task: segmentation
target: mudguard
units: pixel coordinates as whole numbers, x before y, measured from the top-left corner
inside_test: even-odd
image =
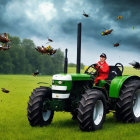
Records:
[[[133,79],[140,79],[140,77],[136,76],[124,75],[123,76],[119,76],[115,78],[111,81],[109,92],[109,97],[114,98],[118,98],[119,96],[119,95],[121,88],[126,81]]]

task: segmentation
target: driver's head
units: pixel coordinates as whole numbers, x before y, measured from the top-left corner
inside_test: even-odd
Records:
[[[100,60],[101,62],[105,62],[105,61],[107,58],[105,53],[102,53],[100,56]]]

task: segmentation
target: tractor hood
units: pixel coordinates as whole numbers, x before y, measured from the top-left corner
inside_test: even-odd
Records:
[[[72,87],[72,83],[74,83],[74,81],[84,82],[87,81],[92,80],[91,76],[87,74],[62,74],[64,73],[60,74],[53,75],[52,80],[52,98],[55,99],[67,99],[69,98]]]
[[[91,80],[91,76],[87,74],[56,74],[55,76],[54,74],[52,80],[56,80],[69,81],[76,81],[87,80]]]

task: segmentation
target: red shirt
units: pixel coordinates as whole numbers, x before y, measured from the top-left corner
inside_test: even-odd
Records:
[[[95,83],[98,83],[99,80],[104,80],[108,78],[109,71],[109,67],[107,63],[105,61],[102,65],[101,62],[100,61],[96,64],[98,64],[102,67],[99,68],[97,65],[96,68],[100,70],[97,71],[99,72],[99,76],[97,78],[96,76]]]

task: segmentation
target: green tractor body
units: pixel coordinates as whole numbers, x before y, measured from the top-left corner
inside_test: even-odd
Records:
[[[86,89],[90,88],[93,89],[98,89],[102,90],[106,97],[112,99],[116,98],[116,100],[119,96],[120,90],[124,83],[125,82],[131,79],[139,79],[139,77],[135,76],[131,76],[127,75],[115,77],[111,82],[110,85],[109,91],[110,92],[106,91],[105,86],[108,84],[106,80],[100,80],[98,86],[93,86],[94,81],[93,79],[94,77],[87,74],[56,74],[58,75],[54,75],[52,79],[52,100],[50,101],[51,100],[46,101],[46,105],[45,109],[47,110],[62,111],[72,112],[74,109],[78,107],[78,104],[81,99],[82,95]]]
[[[93,80],[92,79],[90,75],[84,74],[56,74],[58,75],[54,75],[52,79],[52,100],[47,102],[46,109],[49,109],[57,111],[66,111],[71,112],[76,106],[77,108],[78,103],[81,98],[81,94],[87,87],[85,86],[89,86],[92,87]],[[48,106],[49,105],[51,106]]]
[[[121,121],[125,123],[134,123],[140,121],[140,77],[137,76],[123,75],[123,65],[120,63],[118,63],[114,66],[109,66],[109,72],[108,79],[104,80],[100,80],[98,84],[94,84],[94,81],[97,76],[97,72],[87,71],[91,68],[95,68],[91,64],[85,72],[85,74],[80,74],[80,51],[77,56],[78,56],[77,69],[77,74],[67,74],[67,67],[65,64],[64,74],[59,74],[53,75],[52,80],[52,87],[46,87],[42,86],[38,88],[34,89],[29,99],[27,110],[28,114],[27,115],[29,122],[31,126],[45,126],[50,124],[53,118],[54,111],[64,111],[72,113],[72,118],[78,120],[80,129],[84,131],[92,131],[96,130],[101,129],[107,113],[112,112],[113,110],[114,115],[118,121]],[[77,35],[80,35],[79,31]],[[78,42],[78,47],[80,44]],[[67,59],[64,60],[67,62]],[[80,48],[77,50],[81,50]],[[80,40],[80,38],[77,39]]]

